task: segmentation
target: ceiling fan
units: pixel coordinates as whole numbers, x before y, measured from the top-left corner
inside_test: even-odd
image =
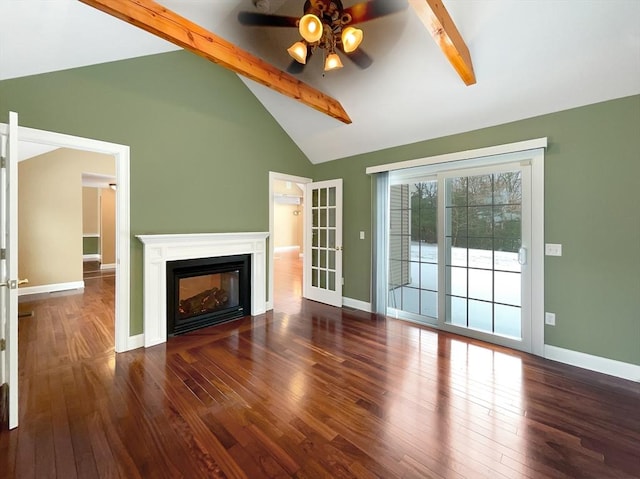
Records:
[[[340,51],[361,68],[367,68],[373,61],[362,49],[358,49],[364,35],[361,29],[352,26],[361,23],[404,10],[408,4],[394,0],[374,0],[358,3],[350,7],[344,8],[341,0],[305,0],[302,18],[243,11],[238,13],[238,19],[241,24],[249,26],[297,27],[302,38],[286,50],[294,60],[286,70],[291,73],[300,73],[315,50],[323,50],[325,57],[324,71],[342,68],[342,62],[336,51]]]
[[[266,86],[347,124],[353,122],[338,100],[299,80],[206,29],[192,22],[153,0],[79,0],[84,3],[171,42],[185,49]],[[407,0],[449,61],[466,85],[476,84],[476,79],[468,48],[441,0]],[[398,9],[387,10],[382,0],[364,2],[345,10],[353,16],[350,25],[379,17]],[[274,26],[299,26],[297,17],[276,17]],[[398,0],[388,0],[398,4]]]

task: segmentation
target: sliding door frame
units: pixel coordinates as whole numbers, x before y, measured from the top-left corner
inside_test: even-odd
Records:
[[[425,174],[440,171],[472,168],[486,166],[498,166],[505,163],[522,162],[531,165],[531,243],[529,253],[529,259],[531,270],[531,343],[527,351],[540,356],[544,355],[544,150],[547,146],[547,137],[521,142],[453,153],[371,167],[366,170],[367,175],[415,168],[416,174],[423,169]],[[374,290],[379,291],[388,285],[388,272],[372,278]]]
[[[467,316],[467,327],[461,326],[446,321],[446,294],[448,286],[446,272],[446,204],[441,200],[438,204],[438,271],[439,279],[438,314],[438,327],[447,331],[519,350],[530,352],[532,348],[533,316],[531,310],[533,287],[532,263],[535,255],[527,254],[526,264],[522,266],[520,274],[521,292],[520,316],[521,320],[521,335],[520,339],[500,335],[495,333],[472,328],[468,326],[469,318]],[[445,184],[447,179],[458,176],[466,177],[502,173],[517,170],[521,172],[521,247],[525,248],[528,254],[532,249],[532,214],[534,203],[531,192],[531,161],[525,160],[506,163],[502,162],[480,167],[471,166],[461,169],[446,170],[438,174],[438,190],[444,198],[447,193]],[[495,265],[491,270],[493,275]]]

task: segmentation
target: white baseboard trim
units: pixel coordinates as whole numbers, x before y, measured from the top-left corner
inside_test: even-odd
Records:
[[[85,286],[84,281],[78,281],[74,282],[71,282],[52,284],[43,285],[27,287],[20,287],[18,290],[18,296],[21,296],[33,294],[50,293],[69,290],[78,289],[84,289]]]
[[[101,255],[99,254],[86,254],[84,255],[83,256],[83,262],[94,261],[101,261]]]
[[[120,352],[124,352],[144,347],[144,333],[132,336],[128,336],[126,348],[127,347],[126,351],[122,351]]]
[[[301,249],[299,245],[292,245],[290,246],[282,246],[274,247],[274,252],[288,252],[297,250]]]
[[[274,309],[273,302],[274,301],[267,301],[265,307],[267,312]]]
[[[110,263],[112,264],[101,264],[100,266],[100,270],[111,270],[116,268],[116,264],[114,263]]]
[[[371,303],[366,302],[346,297],[342,297],[343,306],[344,306],[363,311],[368,312],[372,312]]]
[[[606,358],[566,349],[550,345],[544,345],[544,357],[553,360],[575,366],[633,381],[640,382],[640,365],[636,365]]]

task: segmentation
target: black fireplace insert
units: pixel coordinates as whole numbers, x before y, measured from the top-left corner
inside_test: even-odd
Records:
[[[251,310],[250,283],[251,255],[238,255],[171,261],[166,262],[167,294],[167,335],[173,336],[249,315]]]

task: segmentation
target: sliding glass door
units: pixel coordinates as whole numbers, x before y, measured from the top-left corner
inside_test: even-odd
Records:
[[[531,208],[530,165],[518,162],[470,169],[444,169],[427,175],[400,173],[391,178],[389,189],[388,269],[387,274],[388,286],[387,315],[437,325],[444,329],[524,350],[530,350],[531,315],[530,310],[531,279],[528,258],[531,241]]]
[[[447,325],[523,342],[523,330],[527,328],[529,312],[524,309],[528,288],[523,288],[527,283],[527,254],[529,241],[530,203],[526,186],[529,176],[525,167],[519,166],[478,171],[447,173],[442,175],[445,202],[444,209],[444,321]]]
[[[438,187],[436,177],[428,178],[390,185],[389,204],[390,208],[389,213],[390,226],[389,233],[389,268],[388,273],[390,314],[397,315],[402,312],[406,318],[433,323],[437,320],[438,302],[438,248],[437,225],[438,221],[437,198]]]

